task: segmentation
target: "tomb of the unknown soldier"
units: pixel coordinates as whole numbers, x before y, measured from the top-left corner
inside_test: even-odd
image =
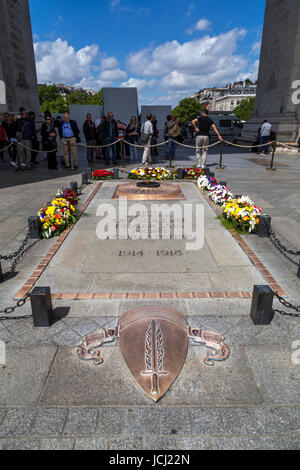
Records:
[[[299,450],[300,446],[300,98],[300,8],[298,0],[254,0],[250,6],[237,0],[225,1],[222,10],[205,13],[205,3],[165,2],[160,6],[161,22],[154,6],[136,0],[95,2],[92,11],[82,2],[52,0],[51,6],[32,0],[0,0],[1,45],[0,50],[0,450],[98,450],[109,465],[159,466],[174,463],[189,465],[199,461],[199,451],[220,450]]]

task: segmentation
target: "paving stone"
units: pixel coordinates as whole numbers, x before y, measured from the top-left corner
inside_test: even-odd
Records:
[[[0,425],[7,411],[4,409],[0,409]]]
[[[46,439],[42,439],[40,447],[40,450],[53,450],[57,451],[62,450],[73,450],[74,448],[75,443],[74,439],[70,438],[55,438],[51,439],[47,438]]]
[[[295,405],[299,404],[299,388],[300,370],[299,366],[291,364],[291,349],[284,346],[255,346],[257,347],[249,346],[245,348],[254,372],[260,384],[260,386],[265,398],[269,404],[288,405]]]
[[[146,408],[134,408],[130,410],[130,432],[136,435],[140,435],[140,436],[145,434],[149,435],[153,434],[155,435],[160,433],[160,413],[158,409]]]
[[[182,450],[209,450],[210,448],[210,439],[208,438],[203,438],[188,437],[184,438],[178,439],[178,448]]]
[[[246,447],[243,439],[241,438],[234,437],[234,438],[221,437],[219,438],[212,438],[212,449],[215,450],[245,450]]]
[[[289,436],[283,437],[279,437],[278,439],[281,451],[282,450],[300,450],[300,435],[296,437]]]
[[[142,450],[142,439],[141,437],[129,438],[123,437],[125,438],[116,438],[110,439],[109,444],[110,451],[111,450]]]
[[[6,439],[1,439],[0,437],[0,450],[3,450],[5,447]]]
[[[250,413],[247,409],[241,408],[231,409],[233,408],[225,408],[220,410],[222,419],[224,424],[225,434],[231,434],[242,435],[255,434],[257,431]]]
[[[243,439],[245,443],[245,446],[247,450],[279,450],[279,446],[278,441],[276,438],[270,437],[265,437],[260,436],[256,437],[244,437]]]
[[[288,432],[284,422],[284,421],[276,408],[262,408],[260,409],[252,409],[251,411],[253,415],[256,425],[260,434],[280,434]]]
[[[128,410],[120,408],[109,408],[100,410],[99,418],[98,423],[97,430],[97,434],[109,435],[120,434],[128,434]]]
[[[177,446],[177,440],[176,438],[159,436],[156,437],[152,436],[144,436],[143,439],[143,449],[146,450],[175,450],[179,448],[181,448]]]
[[[213,331],[221,334],[225,334],[225,332],[232,328],[233,325],[239,321],[239,317],[235,316],[228,316],[224,317],[214,316],[202,316],[188,317],[188,322],[190,326],[204,328],[202,329]]]
[[[161,410],[161,430],[162,434],[185,435],[190,435],[192,432],[190,415],[188,409],[176,408],[178,409],[172,408],[166,408]]]
[[[89,334],[94,332],[98,327],[98,324],[95,322],[91,320],[83,320],[73,326],[73,329],[81,336],[85,336]]]
[[[300,433],[300,407],[293,407],[289,408],[287,407],[283,407],[285,408],[281,408],[277,411],[284,417],[285,424],[287,425],[289,431],[293,431],[298,432]]]
[[[214,435],[223,434],[223,428],[219,410],[216,408],[192,408],[191,413],[193,433],[196,435],[210,435],[208,434]]]
[[[5,447],[5,450],[37,450],[39,449],[40,439],[31,439],[24,438],[20,439],[7,439]]]
[[[61,435],[62,433],[67,414],[67,409],[40,409],[37,414],[34,424],[31,431],[31,435],[40,436],[52,436]]]
[[[14,337],[7,329],[1,329],[0,334],[0,340],[6,342],[4,343],[8,343],[15,338]]]
[[[21,406],[35,406],[38,400],[55,354],[57,349],[55,346],[43,346],[37,345],[33,347],[12,347],[8,345],[6,351],[6,367],[1,369],[0,380],[0,406],[10,407]]]
[[[82,338],[77,334],[69,329],[67,330],[63,330],[55,335],[53,336],[53,340],[57,345],[64,346],[77,346],[81,344],[82,340]]]
[[[94,434],[95,432],[98,416],[98,409],[92,409],[86,408],[84,409],[70,409],[65,428],[64,433],[65,435],[69,435],[78,436],[85,435]]]
[[[7,413],[2,422],[0,426],[0,436],[24,436],[28,434],[36,412],[32,409],[12,409],[7,411]]]
[[[108,448],[108,441],[107,439],[103,437],[98,437],[100,438],[77,438],[75,444],[75,450],[107,450]]]

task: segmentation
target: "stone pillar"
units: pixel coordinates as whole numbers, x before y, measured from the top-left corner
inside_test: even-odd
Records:
[[[277,133],[278,139],[284,142],[295,142],[298,135],[300,124],[300,104],[292,103],[292,96],[296,90],[292,88],[293,83],[300,80],[300,0],[266,0],[266,8],[260,62],[255,113],[245,126],[242,137],[247,140],[252,141],[262,123],[266,118],[273,126],[273,130]],[[298,102],[300,97],[300,92],[298,92]]]
[[[16,113],[21,105],[28,109],[40,114],[40,106],[39,102],[36,71],[29,6],[28,0],[0,0],[0,25],[1,37],[0,60],[0,113],[7,111],[12,113]]]

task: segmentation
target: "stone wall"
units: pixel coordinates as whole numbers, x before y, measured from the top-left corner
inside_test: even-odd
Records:
[[[4,82],[0,96],[0,114],[5,111],[16,112],[20,106],[24,106],[28,110],[32,110],[39,114],[40,108],[38,94],[35,62],[29,6],[28,0],[0,0],[0,24],[1,38],[0,61],[0,82]]]

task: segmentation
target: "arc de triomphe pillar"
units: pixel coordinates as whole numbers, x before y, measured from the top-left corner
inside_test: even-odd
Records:
[[[24,106],[27,110],[32,110],[39,114],[40,110],[35,62],[33,44],[29,6],[28,0],[0,0],[0,25],[1,37],[0,60],[0,113],[7,111],[16,113],[20,106]]]
[[[255,113],[245,126],[243,137],[251,140],[265,119],[269,120],[279,140],[287,142],[294,142],[298,136],[300,125],[300,0],[266,0],[266,8],[261,53],[259,71]]]

